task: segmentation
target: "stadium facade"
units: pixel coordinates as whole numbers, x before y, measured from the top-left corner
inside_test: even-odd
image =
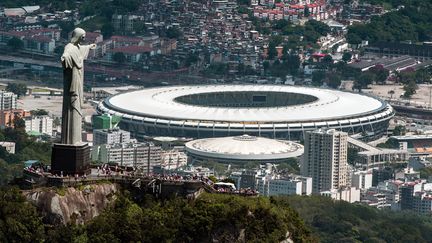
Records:
[[[147,136],[165,136],[199,138],[235,136],[246,134],[277,139],[296,140],[303,138],[305,132],[322,128],[331,128],[347,132],[351,134],[362,134],[370,139],[378,138],[386,133],[389,121],[394,115],[394,109],[384,101],[369,95],[335,90],[281,85],[197,85],[195,86],[178,86],[151,88],[119,94],[108,98],[98,104],[97,110],[99,114],[106,113],[123,117],[119,127],[131,132],[134,137],[141,139]]]

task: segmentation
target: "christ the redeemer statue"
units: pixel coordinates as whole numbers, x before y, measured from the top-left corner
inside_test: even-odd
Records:
[[[63,99],[62,118],[61,144],[80,144],[82,141],[82,129],[81,125],[83,114],[82,115],[83,95],[84,61],[88,55],[90,49],[96,48],[96,44],[85,45],[81,45],[81,43],[85,38],[85,31],[80,28],[76,28],[72,34],[71,42],[66,45],[61,60],[63,68],[64,80]]]

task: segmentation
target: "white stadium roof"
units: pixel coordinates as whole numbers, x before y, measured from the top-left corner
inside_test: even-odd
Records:
[[[180,86],[162,87],[146,89],[120,94],[109,98],[105,100],[103,106],[122,115],[128,114],[148,118],[190,121],[240,122],[244,123],[251,122],[264,123],[268,122],[275,123],[283,122],[326,121],[344,118],[349,119],[353,117],[364,116],[384,108],[387,104],[376,98],[362,94],[326,89],[277,85],[201,85],[197,86]],[[179,102],[175,99],[182,96],[186,96],[194,94],[214,93],[217,92],[281,92],[302,94],[316,97],[317,100],[304,104],[274,107],[220,107],[188,104]]]
[[[189,142],[185,144],[186,148],[186,151],[192,154],[201,156],[219,159],[252,160],[271,160],[284,159],[292,157],[297,157],[303,154],[304,150],[303,146],[297,143],[288,141],[284,141],[246,135],[241,136],[200,139]]]

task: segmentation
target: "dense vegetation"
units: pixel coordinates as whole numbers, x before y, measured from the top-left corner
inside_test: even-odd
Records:
[[[27,135],[25,131],[21,120],[19,121],[16,129],[8,128],[0,130],[0,141],[10,141],[16,143],[15,154],[11,154],[7,152],[4,148],[0,146],[0,186],[4,185],[11,181],[15,177],[20,175],[23,168],[23,161],[30,160],[38,160],[45,163],[45,164],[50,163],[51,151],[51,146],[49,143],[39,142],[34,138]]]
[[[359,24],[350,27],[347,37],[348,42],[352,44],[359,44],[363,40],[367,40],[371,42],[384,41],[388,41],[392,42],[397,41],[410,41],[415,42],[432,41],[432,16],[429,14],[432,9],[432,1],[428,0],[369,0],[368,2],[375,4],[383,4],[391,6],[395,8],[402,5],[405,6],[396,11],[392,11],[380,17],[376,17],[372,18],[371,22],[365,25]]]
[[[295,242],[311,242],[316,241],[310,237],[310,232],[303,224],[297,213],[287,206],[273,204],[268,198],[249,198],[234,196],[205,194],[196,201],[189,201],[178,198],[162,201],[148,197],[135,203],[127,192],[120,196],[114,206],[85,225],[72,225],[54,227],[43,224],[41,218],[35,214],[35,209],[24,200],[15,189],[1,189],[0,194],[0,205],[2,209],[0,213],[0,242],[36,242],[40,241],[55,242],[211,242],[215,240],[222,242],[234,242],[241,238],[248,242],[279,242],[286,239],[287,231]]]
[[[341,202],[337,202],[325,197],[310,197],[292,196],[264,198],[250,198],[226,195],[204,194],[197,200],[192,201],[176,198],[165,200],[156,200],[148,196],[135,201],[127,191],[118,196],[116,203],[99,216],[84,225],[71,224],[64,226],[55,226],[45,225],[33,206],[26,202],[17,189],[3,189],[0,193],[0,242],[37,242],[41,241],[52,242],[210,242],[214,240],[221,242],[234,242],[243,240],[247,242],[279,242],[286,238],[286,233],[290,231],[290,238],[298,242],[432,242],[432,219],[405,213],[382,211],[369,207]]]
[[[0,242],[41,242],[44,237],[44,227],[42,220],[33,206],[29,204],[16,188],[0,188]]]
[[[323,242],[428,242],[432,242],[432,219],[429,217],[423,217],[410,214],[387,211],[382,211],[366,206],[351,204],[342,201],[336,202],[324,197],[307,197],[291,196],[289,197],[281,197],[273,199],[275,205],[280,206],[289,206],[296,210],[307,225],[311,227],[313,234]]]

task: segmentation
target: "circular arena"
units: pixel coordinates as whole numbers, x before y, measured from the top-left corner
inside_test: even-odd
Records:
[[[368,95],[335,90],[281,85],[197,85],[195,86],[178,86],[151,88],[119,94],[108,98],[101,102],[97,108],[98,113],[106,113],[122,117],[120,127],[131,132],[136,138],[141,139],[147,136],[165,136],[201,138],[235,136],[246,134],[257,136],[281,139],[294,140],[302,139],[304,132],[321,128],[331,128],[348,132],[350,134],[361,134],[371,139],[379,137],[386,133],[389,120],[395,115],[392,107],[384,101]]]
[[[200,139],[191,141],[185,144],[185,148],[188,155],[191,159],[191,162],[214,161],[221,163],[246,163],[252,161],[258,161],[261,163],[276,163],[285,161],[289,158],[298,157],[302,155],[304,151],[303,145],[289,141],[271,139],[246,135],[241,135],[241,136]]]

